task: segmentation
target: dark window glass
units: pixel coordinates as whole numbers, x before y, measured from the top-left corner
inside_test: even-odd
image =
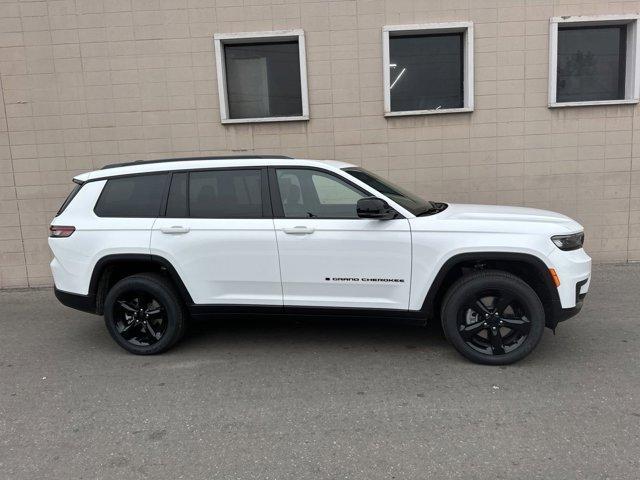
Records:
[[[188,217],[187,204],[187,185],[188,173],[184,172],[182,173],[174,173],[172,177],[171,184],[167,201],[166,213],[166,217],[173,218],[183,218]]]
[[[226,75],[227,98],[230,119],[291,116],[302,116],[302,103],[298,41],[282,42],[243,44],[224,44]]]
[[[373,173],[360,168],[349,168],[344,170],[359,180],[396,202],[416,216],[419,216],[434,210],[434,204],[404,189]]]
[[[464,33],[394,36],[389,38],[390,60],[390,95],[392,111],[403,111],[460,108],[464,107],[463,64],[464,55],[463,46]]]
[[[59,209],[56,214],[56,216],[58,216],[64,212],[64,211],[74,198],[80,190],[82,188],[82,184],[75,184],[74,188],[72,190],[67,197]]]
[[[261,175],[261,170],[216,170],[214,171],[191,172],[189,183],[189,216],[199,218],[262,218]]]
[[[626,26],[622,26],[558,28],[558,41],[557,102],[563,102],[625,99],[626,30]]]
[[[154,174],[108,179],[94,210],[97,215],[103,217],[130,217],[153,218],[158,217],[167,178],[167,174]]]
[[[277,169],[277,176],[278,182],[285,218],[358,218],[356,206],[358,200],[366,196],[363,192],[333,175],[310,169]]]

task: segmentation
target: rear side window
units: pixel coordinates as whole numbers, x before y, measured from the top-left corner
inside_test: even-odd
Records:
[[[63,203],[59,209],[56,214],[56,217],[63,213],[64,211],[74,198],[80,190],[82,188],[82,184],[76,184]]]
[[[261,170],[237,169],[235,170],[216,170],[189,173],[188,203],[190,217],[197,218],[262,218]]]
[[[124,217],[153,218],[158,217],[164,193],[167,174],[153,174],[108,179],[93,211],[100,217]]]

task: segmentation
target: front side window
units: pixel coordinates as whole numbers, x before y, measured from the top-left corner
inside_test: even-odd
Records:
[[[306,68],[304,64],[304,38],[301,32],[295,31],[288,35],[278,36],[263,34],[248,35],[245,39],[234,36],[216,35],[216,47],[219,77],[219,90],[221,105],[221,115],[223,123],[259,121],[300,120],[308,118],[308,109],[306,95]]]
[[[638,80],[635,67],[638,40],[636,32],[637,26],[637,16],[608,15],[601,17],[559,17],[551,19],[550,28],[551,45],[550,52],[549,102],[550,107],[577,106],[608,103],[634,103],[638,101]]]
[[[353,186],[333,175],[316,170],[308,169],[277,169],[277,176],[278,186],[285,218],[358,218],[356,205],[358,200],[368,195]]]
[[[416,216],[432,213],[439,208],[433,202],[425,200],[418,196],[408,191],[369,171],[359,168],[350,167],[344,170],[349,174],[391,199]]]
[[[108,179],[95,206],[94,211],[100,217],[154,218],[159,216],[160,209],[168,175],[164,174],[152,174]]]
[[[263,217],[262,206],[261,171],[256,169],[239,169],[235,170],[216,170],[196,172],[189,172],[188,201],[189,216],[193,218],[259,218]]]
[[[473,66],[472,25],[468,23],[456,23],[390,27],[385,27],[383,34],[385,81],[385,115],[407,115],[469,111],[473,108]]]

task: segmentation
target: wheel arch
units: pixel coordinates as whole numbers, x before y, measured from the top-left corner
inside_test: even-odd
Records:
[[[166,275],[174,285],[181,299],[187,305],[193,304],[193,300],[180,276],[172,264],[162,256],[147,254],[112,254],[100,258],[96,263],[92,272],[89,288],[89,295],[93,295],[95,299],[95,309],[97,314],[103,314],[104,301],[109,290],[116,282],[127,276],[143,272],[156,272]]]
[[[554,329],[557,323],[558,313],[562,308],[558,291],[549,272],[549,268],[543,260],[533,254],[516,252],[468,252],[457,254],[446,260],[434,278],[424,299],[421,310],[430,318],[439,317],[442,299],[451,285],[469,271],[481,270],[490,268],[506,271],[516,275],[532,287],[542,302],[545,310],[546,327]]]

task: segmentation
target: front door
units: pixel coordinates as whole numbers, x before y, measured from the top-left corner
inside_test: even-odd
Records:
[[[267,171],[263,168],[239,168],[233,169],[218,169],[173,173],[165,216],[157,219],[152,229],[151,244],[151,253],[162,256],[175,267],[196,304],[259,305],[282,305],[282,293],[278,261],[278,254],[266,178]]]
[[[411,275],[411,236],[408,220],[401,218],[391,220],[361,219],[356,214],[357,200],[371,195],[337,174],[329,171],[313,168],[296,168],[274,167],[269,172],[275,228],[279,254],[284,306],[376,308],[408,310]]]

